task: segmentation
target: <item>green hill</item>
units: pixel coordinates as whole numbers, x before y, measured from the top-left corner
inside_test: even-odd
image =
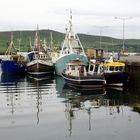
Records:
[[[106,49],[104,50],[113,51],[117,51],[122,49],[122,41],[123,40],[114,38],[102,36],[101,39],[102,40],[100,43],[100,36],[96,36],[83,34],[79,34],[79,37],[83,46],[85,49],[90,48],[98,48],[100,47]],[[30,41],[28,40],[31,40],[32,44],[33,44],[35,33],[35,31],[14,31],[13,34],[14,38],[14,42],[15,46],[19,47],[19,39],[20,37],[21,41],[20,45],[21,51],[28,51],[30,46]],[[52,31],[53,41],[54,45],[58,47],[60,47],[65,35],[65,34],[56,31],[48,30],[41,30],[39,31],[40,35],[40,37],[43,41],[45,39],[49,44],[50,42],[50,34]],[[11,32],[0,32],[0,53],[4,53],[6,51],[8,44],[10,41]],[[140,49],[140,39],[128,39],[126,40],[125,41],[125,49],[128,51],[139,51]]]

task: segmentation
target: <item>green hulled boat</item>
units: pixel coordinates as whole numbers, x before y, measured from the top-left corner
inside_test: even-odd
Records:
[[[70,15],[70,19],[69,21],[70,25],[68,29],[66,29],[66,33],[65,38],[63,42],[61,50],[58,58],[55,63],[55,73],[58,75],[62,76],[62,73],[65,68],[66,68],[66,64],[70,62],[72,60],[78,59],[83,62],[86,63],[88,63],[88,59],[86,55],[82,45],[78,36],[74,31],[73,33],[72,17],[72,15]]]

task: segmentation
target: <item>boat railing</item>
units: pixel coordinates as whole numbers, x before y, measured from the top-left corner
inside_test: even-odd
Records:
[[[34,54],[33,59],[36,60],[40,59],[41,60],[49,60],[50,59],[51,60],[51,58],[48,57],[46,54]]]

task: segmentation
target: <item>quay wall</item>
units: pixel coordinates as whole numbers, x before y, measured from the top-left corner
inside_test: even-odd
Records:
[[[126,71],[130,73],[131,79],[130,86],[133,87],[138,88],[136,87],[140,88],[140,56],[131,56],[127,57],[121,58],[121,62],[122,60],[126,65]]]

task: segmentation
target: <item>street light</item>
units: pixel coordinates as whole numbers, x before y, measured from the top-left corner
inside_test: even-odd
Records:
[[[99,40],[100,46],[100,50],[102,46],[102,34],[103,28],[110,27],[108,26],[103,26],[99,27],[100,29],[100,42]]]
[[[115,17],[115,19],[119,19],[123,21],[123,46],[122,47],[124,51],[125,48],[125,20],[131,19],[131,17]]]

